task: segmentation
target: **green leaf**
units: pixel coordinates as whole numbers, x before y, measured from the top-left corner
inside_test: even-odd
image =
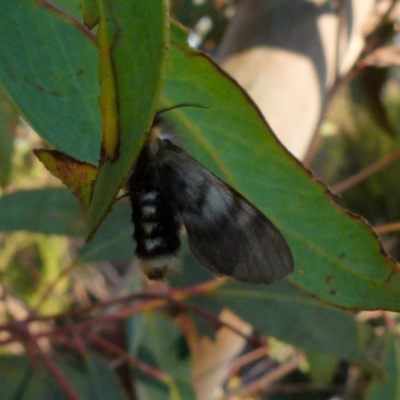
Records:
[[[140,399],[149,399],[154,400],[163,399],[178,400],[195,399],[191,383],[191,372],[189,351],[183,335],[172,320],[161,314],[156,312],[148,313],[132,318],[130,324],[131,328],[128,330],[131,353],[145,363],[164,373],[162,377],[152,376],[141,371],[137,370],[138,386]],[[159,339],[162,332],[162,340]]]
[[[82,383],[86,385],[90,385],[92,393],[91,392],[90,398],[95,398],[96,400],[125,399],[119,383],[114,373],[112,373],[108,365],[98,357],[91,355],[86,360],[87,375],[89,375],[89,379]]]
[[[2,356],[0,359],[0,395],[3,400],[12,400],[21,399],[27,387],[32,376],[32,368],[27,358],[22,356]]]
[[[79,237],[85,237],[86,223],[81,212],[77,201],[66,188],[46,188],[45,189],[23,190],[0,197],[0,232],[26,231],[51,235],[61,235]],[[131,209],[126,201],[119,201],[115,206],[100,228],[94,240],[86,244],[78,250],[77,262],[110,261],[126,260],[133,257],[135,246],[133,239],[133,226],[131,222]]]
[[[49,400],[62,400],[67,399],[65,395],[47,370],[42,367],[40,370],[34,370],[26,357],[20,356],[4,356],[0,358],[0,395],[2,400],[30,400],[34,399]],[[115,376],[103,361],[97,357],[89,355],[85,364],[79,364],[71,362],[62,361],[58,361],[57,365],[82,400],[124,400],[125,398],[121,388]]]
[[[333,307],[322,302],[286,281],[266,286],[239,283],[230,279],[226,284],[205,296],[190,298],[191,302],[217,316],[223,308],[228,308],[257,330],[308,351],[321,353],[341,359],[345,359],[357,363],[379,375],[380,371],[370,352],[371,344],[380,340],[369,326],[356,320],[353,313]],[[182,274],[171,275],[172,286],[180,286],[187,276],[189,280],[194,276],[200,277],[209,276],[193,257],[188,255],[185,259]],[[200,282],[190,280],[193,285]]]
[[[74,236],[83,236],[86,229],[86,225],[81,212],[77,201],[70,192],[63,188],[47,188],[43,189],[22,190],[11,194],[0,197],[0,230],[4,232],[9,232],[22,230],[47,234],[54,234]]]
[[[390,336],[388,335],[386,339],[386,346],[383,359],[383,366],[386,372],[385,380],[379,379],[375,379],[369,389],[366,400],[400,400],[400,383],[399,379],[400,369],[400,339],[398,335]]]
[[[170,49],[166,83],[161,98],[164,106],[186,103],[208,106],[207,110],[196,108],[180,108],[172,111],[166,115],[173,123],[183,138],[184,148],[210,170],[230,184],[268,216],[277,227],[281,229],[293,252],[295,263],[295,273],[288,278],[325,302],[352,309],[381,309],[400,310],[400,270],[393,260],[387,257],[376,237],[361,219],[347,213],[333,204],[326,194],[327,190],[323,185],[311,179],[309,173],[283,149],[247,95],[207,57],[191,49],[183,42],[182,31],[172,25],[171,33],[173,45]]]
[[[107,260],[112,261],[126,260],[134,258],[135,243],[133,239],[133,226],[131,222],[131,210],[129,205],[125,202],[121,201],[115,205],[112,211],[102,224],[96,234],[93,240],[79,249],[77,260],[81,262],[103,261]]]
[[[217,291],[213,297],[255,327],[286,342],[307,350],[329,354],[338,358],[350,360],[358,363],[371,370],[376,369],[376,365],[368,354],[368,344],[374,337],[373,331],[366,325],[357,321],[352,313],[340,310],[320,302],[287,282],[281,282],[265,288],[260,286],[243,285],[232,281]]]
[[[4,0],[1,7],[0,20],[0,80],[25,118],[42,137],[52,146],[80,160],[97,163],[100,148],[101,128],[101,116],[98,104],[99,90],[97,71],[98,50],[95,43],[93,34],[62,10],[45,7],[38,2],[27,0],[19,0],[17,6],[14,0]],[[15,29],[16,25],[24,29]]]
[[[136,157],[145,134],[151,126],[163,80],[169,37],[169,25],[165,0],[147,0],[146,2],[125,0],[117,2],[106,2],[100,21],[108,20],[106,27],[100,22],[98,35],[101,52],[100,75],[102,90],[101,102],[103,117],[103,138],[100,165],[88,214],[90,237],[108,212]]]

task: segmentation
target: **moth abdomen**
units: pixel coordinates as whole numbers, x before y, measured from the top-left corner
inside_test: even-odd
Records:
[[[176,264],[176,261],[180,247],[180,221],[178,215],[170,201],[159,190],[149,190],[134,194],[131,198],[133,212],[132,213],[132,221],[134,224],[134,238],[137,244],[136,250],[136,254],[140,262],[141,266],[150,279],[162,279],[168,268]]]

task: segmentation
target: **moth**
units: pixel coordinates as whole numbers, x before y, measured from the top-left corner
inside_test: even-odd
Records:
[[[240,194],[208,170],[178,146],[175,142],[169,126],[165,119],[157,114],[126,185],[132,208],[133,236],[137,244],[136,255],[142,268],[149,278],[155,280],[163,279],[167,271],[178,264],[181,243],[180,234],[182,226],[186,229],[191,252],[206,269],[219,276],[230,276],[243,282],[267,284],[283,278],[293,270],[294,263],[290,248],[281,233],[266,216]]]

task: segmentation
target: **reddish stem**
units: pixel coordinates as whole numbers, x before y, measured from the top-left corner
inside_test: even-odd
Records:
[[[90,334],[89,336],[93,341],[97,343],[104,348],[114,353],[128,361],[132,365],[139,369],[146,374],[158,380],[165,382],[169,381],[170,377],[165,373],[152,367],[127,353],[126,351],[113,343],[101,337],[96,335]]]
[[[69,400],[80,400],[80,398],[72,386],[59,368],[54,362],[48,354],[43,351],[38,343],[36,338],[30,333],[26,326],[24,330],[19,332],[24,339],[25,337],[24,343],[28,346],[33,350],[35,350],[38,355],[42,360],[46,367],[57,383],[58,385],[65,394]]]

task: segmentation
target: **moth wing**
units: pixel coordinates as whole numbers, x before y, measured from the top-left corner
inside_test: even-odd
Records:
[[[215,274],[231,276],[240,281],[255,283],[269,283],[279,280],[293,271],[293,258],[289,247],[279,230],[272,223],[268,218],[236,191],[223,182],[181,149],[168,141],[168,149],[160,159],[165,180],[165,187],[174,197],[187,232],[191,251],[201,264]]]

